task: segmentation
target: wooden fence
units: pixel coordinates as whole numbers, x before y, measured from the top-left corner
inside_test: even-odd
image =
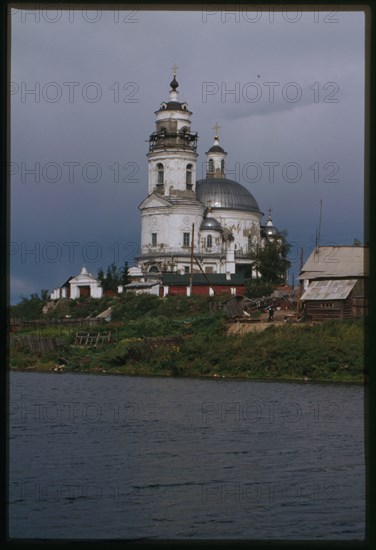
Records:
[[[104,332],[95,334],[87,332],[76,332],[75,345],[86,346],[95,346],[100,345],[111,342],[111,332]]]
[[[10,334],[10,346],[14,348],[29,351],[33,353],[39,353],[49,351],[58,351],[62,350],[65,346],[63,340],[57,337],[44,337],[39,335],[31,334]]]
[[[97,325],[101,324],[106,321],[102,318],[88,318],[70,319],[72,318],[56,319],[53,318],[49,319],[43,319],[31,320],[17,319],[11,318],[9,324],[11,331],[18,328],[25,328],[30,327],[30,328],[42,326],[78,326]]]

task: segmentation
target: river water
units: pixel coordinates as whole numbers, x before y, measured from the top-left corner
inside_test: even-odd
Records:
[[[244,381],[106,376],[12,372],[10,376],[10,422],[9,533],[12,538],[71,539],[171,539],[322,540],[326,539],[359,540],[365,537],[365,481],[363,387],[356,385],[311,384]]]

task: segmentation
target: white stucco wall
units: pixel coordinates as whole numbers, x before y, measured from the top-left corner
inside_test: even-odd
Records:
[[[259,227],[262,214],[255,212],[238,211],[227,209],[212,209],[211,216],[220,222],[223,228],[230,230],[234,237],[234,242],[235,250],[244,252],[244,253],[248,251],[249,233],[253,234],[254,245],[258,242],[260,233]]]
[[[195,249],[198,245],[198,229],[202,221],[204,210],[204,206],[183,206],[152,208],[146,209],[142,211],[141,226],[141,253],[144,254],[160,252],[164,252],[170,254],[177,254],[189,251],[189,249],[183,247],[183,234],[188,232],[191,236],[193,222],[195,225]],[[152,247],[152,233],[157,233],[157,247]]]
[[[192,190],[195,190],[196,182],[196,171],[197,153],[190,151],[180,151],[178,158],[176,152],[170,151],[149,153],[148,191],[150,195],[155,189],[158,182],[158,173],[157,164],[162,163],[164,167],[164,195],[168,196],[170,192],[171,188],[178,190],[186,190],[186,173],[188,164],[192,164]]]

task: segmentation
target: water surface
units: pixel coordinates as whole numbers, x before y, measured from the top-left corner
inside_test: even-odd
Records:
[[[106,376],[11,372],[10,457],[10,535],[15,538],[216,539],[334,539],[351,540],[364,538],[365,501],[363,411],[363,386],[350,385]]]

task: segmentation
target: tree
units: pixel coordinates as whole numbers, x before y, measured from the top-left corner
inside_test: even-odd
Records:
[[[10,316],[15,318],[28,320],[42,318],[42,310],[45,304],[45,300],[44,300],[36,293],[32,293],[29,298],[22,295],[21,300],[18,304],[10,306]]]
[[[251,253],[251,257],[254,261],[254,267],[260,274],[262,279],[266,282],[273,284],[280,284],[286,282],[287,275],[287,271],[291,264],[287,257],[290,247],[286,239],[286,232],[282,232],[280,235],[280,239],[266,242],[264,246],[257,246],[255,250]]]
[[[121,277],[120,284],[124,286],[130,283],[131,281],[129,274],[128,262],[126,260],[125,262],[121,272]]]
[[[128,266],[127,261],[121,271],[116,265],[114,261],[112,264],[108,266],[105,275],[103,268],[98,269],[97,277],[100,281],[102,285],[104,291],[110,290],[113,291],[117,291],[117,287],[120,285],[127,284],[126,282],[122,282],[127,280],[126,278],[128,275]]]
[[[102,284],[103,286],[103,282],[105,278],[105,276],[104,271],[102,267],[100,267],[97,273],[97,278]]]
[[[271,295],[275,287],[271,283],[258,278],[256,279],[249,279],[246,283],[246,289],[245,293],[247,297],[252,298],[257,298],[266,297]]]
[[[46,301],[48,300],[49,294],[49,290],[47,289],[42,289],[40,292],[40,296],[41,300]]]

